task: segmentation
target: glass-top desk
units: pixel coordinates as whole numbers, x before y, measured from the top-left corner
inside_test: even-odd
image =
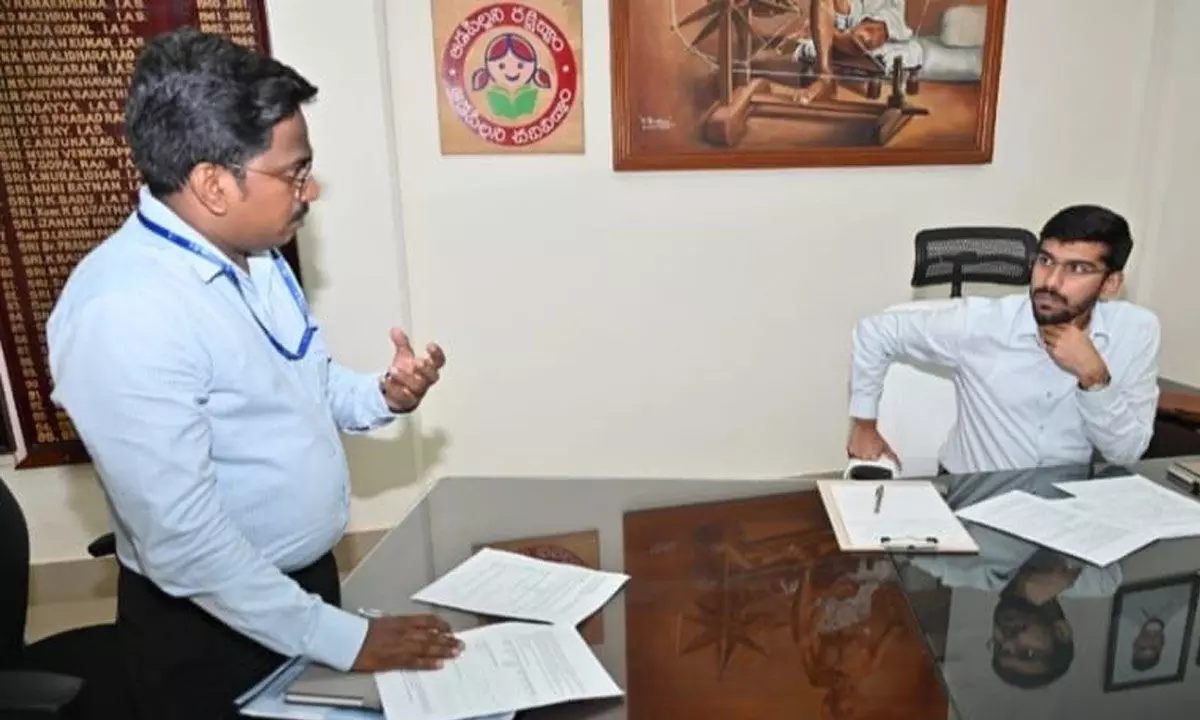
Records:
[[[893,557],[900,579],[958,717],[965,720],[1066,718],[1195,718],[1200,707],[1200,644],[1195,637],[1200,541],[1194,538],[1157,542],[1111,566],[1099,569],[1008,535],[966,523],[982,551],[976,557]],[[1151,460],[1125,468],[1060,467],[1035,471],[942,477],[948,502],[954,510],[1015,489],[1048,498],[1065,497],[1053,484],[1078,479],[1140,474],[1176,491],[1184,502],[1198,502],[1166,477],[1172,460]]]
[[[1183,681],[1109,693],[1103,690],[1109,619],[1116,585],[1200,569],[1200,544],[1186,551],[1154,546],[1130,559],[1119,581],[1098,584],[1108,594],[1092,599],[1059,599],[1074,639],[1074,656],[1060,680],[1039,690],[1018,689],[998,679],[991,663],[992,616],[1005,579],[1037,550],[1007,536],[997,541],[999,558],[980,572],[982,588],[949,586],[937,565],[921,566],[904,557],[852,556],[840,553],[812,480],[747,481],[452,477],[441,480],[404,521],[386,535],[343,583],[343,605],[398,613],[431,612],[408,597],[486,545],[630,574],[630,582],[605,608],[579,628],[626,695],[625,699],[546,708],[521,715],[534,718],[727,719],[815,718],[876,720],[973,718],[1024,712],[1040,716],[1127,717],[1122,709],[1168,708],[1167,701],[1200,707],[1196,643],[1189,643]],[[1081,466],[1034,473],[942,477],[952,502],[972,502],[1009,487],[1030,488],[1098,474]],[[450,610],[435,610],[457,628],[475,627],[484,619]],[[1129,470],[1162,478],[1168,462],[1149,462]],[[980,545],[992,546],[980,528]],[[1176,659],[1181,648],[1167,644]]]

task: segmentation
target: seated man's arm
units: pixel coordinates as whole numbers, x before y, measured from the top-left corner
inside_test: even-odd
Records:
[[[899,359],[956,367],[959,361],[961,345],[967,333],[967,305],[960,304],[944,309],[922,310],[897,310],[870,316],[860,321],[853,332],[850,415],[859,419],[875,419],[886,374],[892,362]]]
[[[1077,406],[1084,421],[1085,432],[1090,442],[1109,463],[1124,464],[1139,461],[1148,447],[1153,436],[1159,391],[1158,382],[1158,361],[1161,339],[1160,323],[1153,315],[1137,328],[1138,336],[1123,341],[1120,351],[1129,355],[1124,369],[1119,375],[1113,374],[1107,387],[1089,391],[1081,389],[1077,391]]]
[[[108,497],[147,578],[171,596],[188,598],[228,627],[287,657],[302,655],[340,670],[351,668],[367,633],[367,621],[311,596],[261,555],[223,510],[211,457],[213,441],[209,421],[202,409],[209,393],[210,359],[190,328],[160,309],[172,305],[161,298],[130,293],[93,298],[71,318],[69,328],[51,328],[50,345],[56,400],[67,410],[94,461]]]

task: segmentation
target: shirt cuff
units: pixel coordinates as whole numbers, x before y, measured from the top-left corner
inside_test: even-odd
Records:
[[[849,408],[850,417],[864,419],[876,419],[878,411],[879,401],[877,397],[872,397],[866,394],[858,393],[851,396]]]
[[[1114,404],[1121,398],[1120,392],[1115,383],[1111,382],[1107,387],[1093,390],[1085,390],[1081,388],[1076,389],[1077,402],[1087,417],[1092,418],[1108,416],[1112,414]]]
[[[351,669],[365,641],[368,625],[367,619],[325,603],[319,603],[318,608],[317,624],[306,654],[310,659],[339,671],[346,672]]]
[[[380,380],[379,376],[364,375],[363,384],[356,395],[356,409],[355,413],[357,424],[345,429],[350,433],[365,433],[387,425],[396,419],[400,414],[393,411],[387,405],[386,400],[380,387]]]
[[[380,386],[380,378],[376,377],[371,392],[373,399],[370,409],[375,423],[385,423],[395,418],[398,414],[388,407],[385,397]]]

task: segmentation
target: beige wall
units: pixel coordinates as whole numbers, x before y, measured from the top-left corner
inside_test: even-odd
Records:
[[[402,515],[419,480],[454,473],[770,477],[838,467],[843,458],[849,329],[857,316],[908,298],[912,235],[922,227],[961,223],[1018,224],[1034,228],[1063,204],[1092,200],[1127,211],[1141,233],[1140,173],[1158,169],[1135,159],[1147,131],[1142,119],[1156,4],[1106,0],[1010,3],[994,164],[969,167],[621,174],[611,172],[607,2],[585,2],[586,156],[443,159],[438,150],[429,0],[339,3],[322,0],[271,0],[269,14],[276,53],[320,84],[321,101],[308,112],[326,197],[314,210],[302,251],[316,309],[342,361],[367,370],[388,358],[387,327],[397,321],[412,329],[418,342],[438,339],[450,355],[443,383],[427,400],[418,428],[405,425],[349,446],[355,473],[354,528],[383,527]],[[53,470],[10,474],[32,520],[35,556],[42,561],[77,556],[90,536],[106,527],[101,499],[89,478]],[[1122,38],[1122,61],[1109,63],[1113,38]]]
[[[1200,138],[1195,127],[1200,116],[1200,84],[1196,79],[1196,69],[1200,64],[1200,46],[1195,42],[1193,29],[1200,27],[1200,3],[1189,0],[1160,1],[1155,36],[1155,73],[1149,82],[1147,106],[1155,109],[1147,118],[1148,131],[1143,161],[1148,168],[1138,176],[1145,179],[1138,189],[1145,216],[1144,231],[1152,244],[1135,289],[1138,300],[1147,304],[1159,314],[1163,329],[1162,373],[1169,378],[1200,386],[1200,296],[1196,291],[1200,262],[1200,244],[1197,240],[1196,202],[1200,196]]]

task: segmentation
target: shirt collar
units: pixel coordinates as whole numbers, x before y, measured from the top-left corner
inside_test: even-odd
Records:
[[[1013,320],[1013,339],[1038,338],[1038,326],[1033,314],[1032,301],[1028,296],[1017,307],[1016,314]],[[1108,324],[1106,320],[1106,301],[1101,300],[1095,304],[1088,329],[1089,336],[1094,340],[1100,338],[1109,339],[1109,333]]]
[[[147,187],[142,186],[138,194],[138,209],[151,221],[182,237],[195,242],[204,249],[223,259],[224,255],[202,235],[188,224],[164,203],[154,197]],[[179,258],[191,266],[206,284],[222,275],[222,268],[215,263],[159,237],[139,224],[150,237],[151,241],[161,244],[175,257]]]

